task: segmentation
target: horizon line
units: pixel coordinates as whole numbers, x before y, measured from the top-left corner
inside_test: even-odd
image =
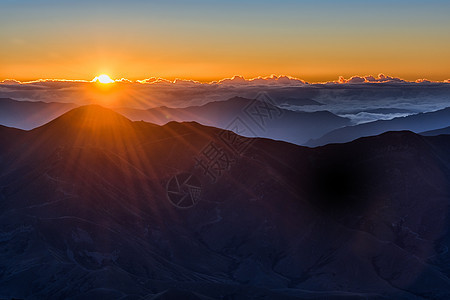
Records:
[[[150,77],[143,79],[132,80],[125,78],[113,79],[114,83],[128,83],[151,84],[165,83],[170,84],[185,83],[205,85],[223,84],[230,83],[238,84],[253,83],[262,83],[265,81],[268,83],[272,82],[289,84],[296,83],[305,85],[316,84],[338,84],[391,83],[450,83],[450,78],[441,81],[431,80],[424,78],[419,78],[413,81],[387,75],[380,73],[376,77],[372,75],[353,75],[347,79],[340,75],[337,80],[331,81],[325,81],[309,82],[297,77],[281,74],[277,75],[273,74],[266,76],[259,76],[250,78],[246,78],[241,75],[236,75],[218,80],[204,81],[182,78],[176,78],[173,80],[166,79],[161,77]],[[27,84],[51,82],[85,83],[98,83],[95,76],[92,80],[78,79],[44,78],[24,81],[11,78],[7,78],[0,81],[0,84]]]

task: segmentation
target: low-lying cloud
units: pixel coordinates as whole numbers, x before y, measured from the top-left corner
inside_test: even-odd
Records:
[[[115,80],[115,83],[104,85],[92,81],[47,79],[25,82],[10,79],[0,82],[0,97],[19,100],[73,103],[79,105],[95,103],[111,107],[125,107],[141,109],[146,109],[159,106],[182,107],[201,105],[213,101],[225,100],[237,96],[248,98],[254,98],[261,92],[265,92],[278,103],[284,107],[293,110],[311,111],[328,110],[337,114],[344,114],[350,110],[352,115],[364,112],[371,108],[388,107],[404,108],[417,112],[434,110],[446,107],[450,101],[450,84],[449,80],[438,82],[422,79],[410,81],[382,74],[376,76],[353,76],[347,79],[341,77],[336,81],[317,83],[310,83],[294,77],[283,75],[279,76],[275,75],[247,79],[241,76],[236,76],[212,82],[203,82],[182,79],[170,80],[154,77],[141,80],[133,81],[124,78]],[[389,113],[376,114],[381,118],[390,117]],[[322,105],[304,105],[316,102]],[[361,121],[366,118],[354,116]]]

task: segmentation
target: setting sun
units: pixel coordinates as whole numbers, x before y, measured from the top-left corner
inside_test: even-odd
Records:
[[[109,76],[105,74],[102,74],[98,76],[93,79],[94,82],[98,82],[104,84],[112,83],[115,81],[113,80],[109,77]]]

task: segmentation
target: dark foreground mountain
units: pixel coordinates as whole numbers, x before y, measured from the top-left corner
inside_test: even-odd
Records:
[[[146,111],[130,109],[118,109],[116,110],[132,120],[141,120],[161,125],[174,121],[180,122],[193,121],[206,125],[230,130],[248,137],[262,137],[286,141],[301,145],[311,139],[318,138],[330,131],[350,124],[350,120],[333,114],[327,111],[309,112],[300,112],[279,108],[276,103],[269,98],[248,99],[240,97],[236,97],[223,101],[214,101],[201,106],[192,106],[184,108],[177,108],[159,107],[150,109]]]
[[[450,137],[424,137],[408,132],[392,132],[346,144],[328,146],[312,149],[270,140],[241,138],[230,132],[193,123],[169,123],[163,126],[131,121],[109,110],[96,106],[88,106],[75,109],[39,128],[29,131],[0,127],[0,248],[0,298],[111,299],[446,299],[450,297],[449,211],[450,189]]]
[[[450,125],[450,108],[446,108],[435,112],[421,113],[404,117],[400,117],[389,120],[381,120],[352,126],[348,126],[334,130],[317,139],[313,139],[305,144],[314,147],[334,143],[343,143],[351,141],[361,137],[374,136],[389,131],[397,131],[406,130],[418,133],[442,128]]]

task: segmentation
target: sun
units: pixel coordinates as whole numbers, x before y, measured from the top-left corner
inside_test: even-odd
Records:
[[[98,76],[93,79],[93,82],[98,82],[104,84],[114,83],[114,79],[113,81],[109,76],[105,74],[102,74]]]

